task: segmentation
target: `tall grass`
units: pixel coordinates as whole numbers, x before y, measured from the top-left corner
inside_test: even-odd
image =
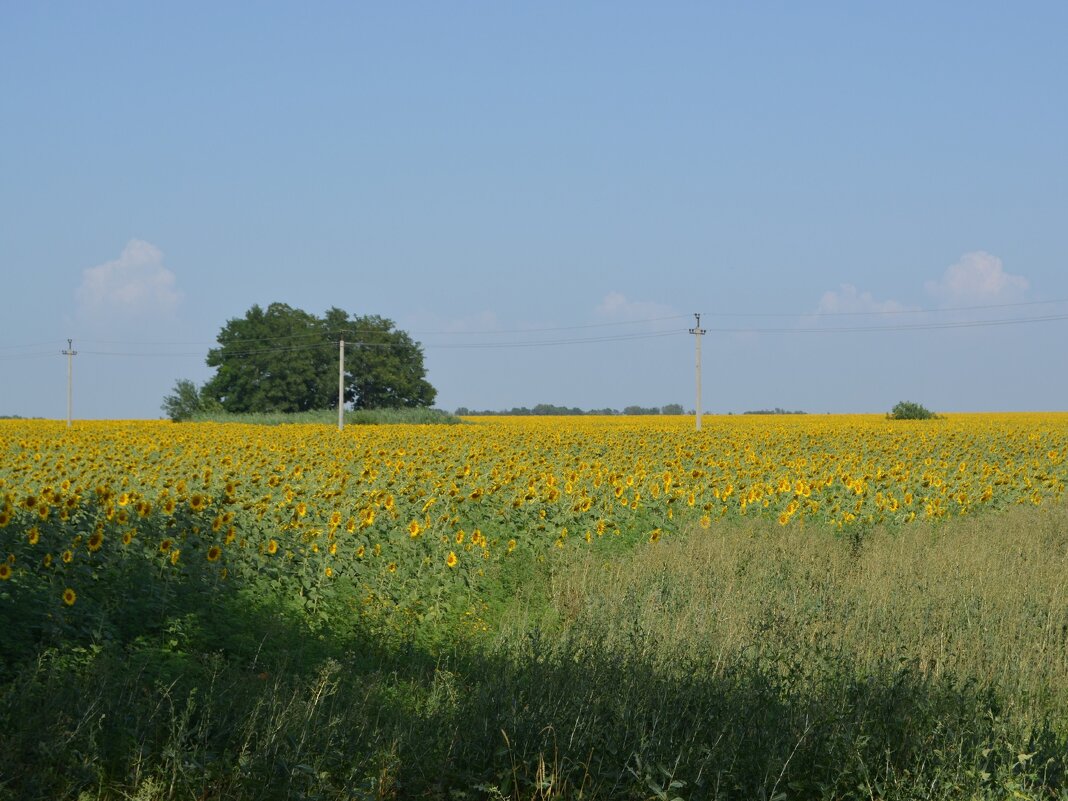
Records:
[[[168,624],[67,649],[53,648],[14,661],[0,692],[0,798],[643,799],[1064,798],[1068,785],[1068,507],[957,519],[942,525],[877,529],[857,538],[836,538],[824,529],[741,523],[697,529],[613,555],[565,547],[540,564],[512,563],[523,573],[486,575],[480,593],[496,588],[494,628],[478,638],[428,622],[434,633],[313,624],[280,598],[236,595],[214,606],[209,620],[197,618],[194,599]]]

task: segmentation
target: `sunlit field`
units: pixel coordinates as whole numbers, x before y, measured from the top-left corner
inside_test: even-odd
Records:
[[[1068,764],[1068,528],[1068,414],[959,414],[916,423],[873,416],[706,416],[700,433],[690,417],[468,418],[463,425],[261,425],[201,423],[0,421],[0,656],[0,725],[11,741],[0,757],[0,798],[568,798],[773,798],[1064,797]]]

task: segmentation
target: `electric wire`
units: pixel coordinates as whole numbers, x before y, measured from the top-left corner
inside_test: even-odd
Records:
[[[273,337],[250,338],[228,343],[79,340],[79,354],[112,357],[140,356],[151,357],[204,357],[203,350],[186,352],[159,350],[170,347],[201,347],[207,345],[230,359],[274,353],[313,351],[337,347],[337,340],[325,338],[327,332],[317,331],[302,334]],[[708,333],[735,334],[849,334],[996,327],[1068,320],[1068,314],[1047,314],[1025,317],[940,321],[854,326],[707,326]],[[676,336],[688,333],[686,328],[608,334],[595,336],[503,341],[398,343],[346,339],[346,345],[357,348],[404,348],[413,346],[429,350],[531,348],[631,341]],[[927,309],[793,314],[750,313],[716,313],[704,315],[707,320],[730,318],[792,318],[802,322],[811,318],[844,317],[879,317],[889,315],[942,313],[1027,307],[1068,303],[1068,299]],[[475,332],[438,331],[402,332],[411,335],[460,336],[546,333],[654,323],[680,319],[689,315],[674,315],[639,320],[527,329],[509,329]],[[56,341],[0,346],[0,362],[56,355],[53,351],[12,352],[64,343]],[[373,334],[378,337],[386,333],[379,329],[345,329],[330,333],[339,338]],[[85,350],[84,345],[122,345],[128,348],[154,348],[154,350]],[[294,342],[290,345],[254,346],[261,343],[277,343]],[[245,349],[226,352],[226,348],[238,345]],[[298,343],[313,337],[319,341]]]

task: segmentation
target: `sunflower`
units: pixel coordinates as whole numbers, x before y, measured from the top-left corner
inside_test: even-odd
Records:
[[[272,538],[269,541],[266,547],[267,554],[273,555],[277,553],[278,548],[278,544],[276,540]]]
[[[172,545],[172,539],[166,538],[159,543],[159,549],[160,553],[165,553],[169,551]]]
[[[170,561],[172,565],[177,565],[181,553],[180,549],[175,548],[171,553],[170,557]]]
[[[206,555],[208,562],[213,562],[217,561],[220,557],[222,552],[220,547],[216,546],[211,546],[208,550]]]
[[[73,552],[69,549],[64,551],[61,557],[62,561],[69,564],[73,559]]]
[[[417,538],[422,530],[419,521],[413,519],[408,525],[408,531],[411,538]]]
[[[190,497],[188,502],[191,509],[195,512],[199,512],[204,510],[208,504],[208,500],[206,496],[200,493],[193,493]]]
[[[450,568],[455,568],[457,565],[458,559],[454,551],[450,551],[446,559],[446,565]]]
[[[10,565],[5,562],[0,564],[0,580],[4,581],[9,580],[12,576],[12,570]]]
[[[97,529],[89,538],[86,545],[90,552],[96,552],[101,549],[104,538],[103,533]]]
[[[30,528],[27,532],[27,540],[30,545],[35,545],[39,541],[40,533],[39,529],[35,526]]]
[[[77,599],[77,594],[72,588],[66,588],[63,593],[62,598],[64,603],[68,606],[73,606]]]

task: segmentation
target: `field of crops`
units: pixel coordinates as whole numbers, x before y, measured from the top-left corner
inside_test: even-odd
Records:
[[[938,715],[974,702],[974,720],[987,720],[994,703],[970,692],[993,693],[1018,711],[1002,732],[1047,731],[1054,738],[1068,735],[1068,647],[1059,632],[1068,610],[1048,593],[1068,552],[1058,524],[1043,537],[1050,575],[1039,581],[1029,515],[1064,510],[1068,463],[1068,414],[963,414],[917,423],[872,416],[708,416],[700,433],[688,417],[471,418],[463,425],[328,426],[145,422],[0,421],[0,654],[5,671],[0,714],[15,719],[48,705],[26,699],[63,698],[62,675],[80,676],[77,683],[124,681],[103,704],[119,708],[180,686],[220,653],[240,688],[246,673],[265,681],[286,659],[295,678],[346,658],[375,675],[383,663],[416,675],[403,691],[422,699],[401,704],[422,729],[440,703],[461,704],[466,691],[441,688],[443,658],[495,651],[493,671],[531,670],[559,647],[560,670],[536,681],[578,687],[614,674],[613,663],[577,679],[565,667],[611,652],[649,672],[642,682],[668,681],[682,662],[708,681],[665,703],[721,698],[721,681],[746,681],[732,688],[752,708],[841,686],[871,692],[874,679],[857,677],[904,658],[905,683],[953,680],[974,688],[929,702]],[[976,587],[958,597],[928,588],[904,614],[889,594],[862,623],[836,624],[859,611],[833,593],[868,594],[875,566],[850,585],[868,542],[902,542],[906,532],[921,532],[908,548],[919,555],[932,545],[922,533],[1015,516],[1005,535],[991,521],[988,552],[981,536],[964,547],[1015,574],[1019,591],[975,602],[994,586],[976,561]],[[509,750],[495,756],[503,724],[485,719],[485,743],[465,743],[488,765],[498,758],[510,766],[494,779],[508,797],[569,797],[537,789],[545,764],[544,726],[545,721],[530,711],[530,740],[521,772],[516,730],[504,734]],[[149,779],[137,772],[159,733],[153,728],[134,755],[99,749],[70,787],[118,787],[119,798]],[[608,788],[627,776],[648,787],[633,761],[660,748],[687,754],[712,747],[681,730],[659,745],[644,734],[631,755],[604,757]],[[407,740],[392,730],[380,733],[382,750],[344,763],[395,778],[415,769],[391,754]],[[647,648],[648,627],[619,641],[613,632],[654,597],[661,642]],[[954,740],[956,775],[998,775],[1003,790],[1024,764],[959,766],[970,741]],[[964,643],[980,637],[1003,603],[1003,642],[955,655],[944,652],[948,636]],[[184,786],[176,777],[160,798],[205,790],[214,774],[199,763]],[[23,756],[12,750],[9,767],[59,758],[27,733]],[[1033,639],[1051,663],[1005,652],[1001,668],[983,656]],[[56,741],[73,742],[90,724],[67,725],[65,706],[39,728],[56,727]],[[577,645],[569,622],[549,643],[538,638],[568,620],[609,627]],[[753,784],[734,756],[723,784],[766,793],[775,782]],[[432,786],[433,760],[423,754],[415,781],[429,797],[459,785]],[[948,609],[960,615],[941,632],[942,655],[932,656],[930,622]],[[800,650],[818,647],[820,655],[791,679],[782,672]],[[766,564],[749,567],[754,531],[771,538]],[[643,566],[634,588],[608,602],[628,564]],[[949,550],[930,563],[961,575],[969,560]],[[703,605],[662,607],[684,582]],[[246,791],[251,778],[227,775],[233,797],[274,797]],[[609,588],[590,585],[591,566],[616,571]],[[751,595],[734,597],[734,578],[760,575]],[[94,723],[121,739],[144,723]],[[793,744],[784,739],[773,772],[786,776]],[[515,615],[549,610],[514,637]],[[361,795],[321,791],[320,797],[390,797],[381,784]],[[592,775],[592,753],[585,763],[558,767],[561,774]],[[895,628],[910,614],[919,629],[913,641]],[[686,566],[710,550],[719,554],[697,574]],[[798,707],[795,734],[804,741],[810,713]],[[451,741],[433,759],[456,760],[463,748]],[[286,797],[295,797],[296,767],[286,762]],[[733,596],[740,606],[720,608],[711,623],[701,613]],[[325,769],[314,782],[337,789],[345,783]],[[218,679],[201,677],[187,693],[208,693]],[[278,756],[260,746],[257,755],[278,770]],[[674,554],[669,580],[657,553]],[[941,592],[946,606],[938,610],[923,605]],[[608,789],[587,797],[639,797]],[[822,562],[839,583],[823,587]],[[33,797],[25,777],[13,797]],[[722,628],[732,615],[740,621],[734,634]],[[604,614],[596,621],[584,611],[599,604]],[[101,653],[124,664],[104,668]],[[880,576],[898,586],[910,576]],[[1024,741],[1003,748],[1030,753]],[[1036,786],[1062,786],[1046,775]]]
[[[422,592],[517,550],[578,547],[606,538],[658,540],[695,521],[705,529],[724,517],[765,516],[784,526],[811,525],[835,531],[887,522],[911,523],[1020,504],[1041,505],[1061,498],[1068,478],[1068,414],[958,415],[948,420],[908,424],[870,416],[708,418],[703,432],[694,432],[689,418],[514,418],[480,419],[463,426],[352,427],[341,433],[322,426],[175,425],[163,422],[79,423],[72,431],[55,422],[5,422],[0,427],[3,466],[0,470],[0,527],[8,564],[0,568],[8,594],[47,583],[53,598],[73,605],[86,584],[131,550],[153,555],[162,569],[195,566],[219,577],[277,566],[300,575],[313,594],[335,576],[374,574],[375,584],[399,598],[405,585],[416,581]]]

